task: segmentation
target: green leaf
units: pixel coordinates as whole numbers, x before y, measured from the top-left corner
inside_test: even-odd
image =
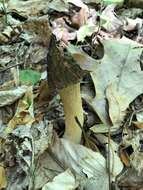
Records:
[[[41,76],[42,75],[38,72],[33,70],[28,69],[26,70],[20,70],[20,82],[23,84],[32,84],[32,85],[36,84],[39,80]]]
[[[122,0],[104,0],[102,1],[106,4],[123,4],[124,1]]]

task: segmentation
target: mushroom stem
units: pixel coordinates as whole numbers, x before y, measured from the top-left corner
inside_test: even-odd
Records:
[[[68,86],[60,91],[60,94],[63,104],[65,116],[65,129],[64,138],[68,139],[76,143],[80,143],[81,139],[82,130],[80,128],[75,119],[76,116],[81,124],[82,125],[83,125],[84,119],[83,113],[82,102],[80,91],[80,83],[79,83]]]

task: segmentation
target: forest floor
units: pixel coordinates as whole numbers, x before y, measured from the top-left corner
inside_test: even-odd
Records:
[[[143,9],[125,5],[118,1],[112,0],[50,0],[0,0],[0,189],[5,190],[123,190],[143,190]],[[64,110],[65,106],[60,95],[62,89],[80,82],[79,102],[81,95],[83,111],[77,108],[74,120],[76,127],[83,134],[79,144],[72,140],[77,134],[74,129],[69,138],[64,136],[66,114]],[[71,99],[70,90],[66,98],[67,112],[72,114],[72,109],[79,99]],[[84,116],[84,123],[78,121],[78,114]]]

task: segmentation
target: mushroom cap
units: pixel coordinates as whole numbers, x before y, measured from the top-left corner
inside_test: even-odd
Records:
[[[93,64],[95,65],[96,60],[95,60],[85,53],[79,49],[75,50],[71,48],[66,48],[61,46],[60,42],[57,41],[55,36],[52,33],[51,38],[49,45],[49,48],[47,56],[48,70],[48,75],[49,87],[52,89],[60,90],[70,85],[78,83],[83,77],[84,76],[88,74],[92,69]]]

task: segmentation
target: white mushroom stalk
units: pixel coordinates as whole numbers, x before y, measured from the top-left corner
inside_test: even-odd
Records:
[[[82,131],[80,127],[77,123],[75,119],[75,117],[77,117],[81,125],[82,126],[83,126],[84,118],[82,105],[82,101],[80,91],[80,83],[76,83],[78,84],[69,85],[68,87],[64,88],[60,91],[60,94],[63,104],[65,116],[65,129],[64,138],[70,140],[75,143],[80,143],[81,139]]]

